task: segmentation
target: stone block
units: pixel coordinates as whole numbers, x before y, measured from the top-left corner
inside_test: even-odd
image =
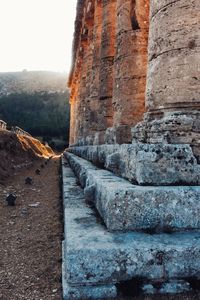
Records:
[[[91,299],[89,300],[96,299],[108,299],[115,298],[117,295],[116,287],[111,285],[105,286],[70,286],[69,284],[65,284],[64,287],[63,296],[63,300],[82,300]]]
[[[116,295],[116,285],[129,280],[137,282],[137,277],[142,278],[142,286],[144,291],[158,292],[158,288],[155,290],[150,289],[151,284],[155,289],[156,283],[160,283],[160,292],[165,293],[174,293],[190,289],[187,280],[191,277],[200,278],[200,268],[199,264],[200,256],[200,232],[186,232],[167,234],[150,234],[135,232],[122,233],[122,232],[110,233],[100,221],[94,210],[84,202],[84,198],[78,195],[84,192],[77,184],[72,192],[69,177],[75,177],[70,171],[68,177],[63,178],[64,182],[69,182],[68,186],[69,190],[64,199],[65,229],[65,240],[63,244],[63,278],[65,299],[80,299],[94,297],[101,298],[103,294],[108,293],[106,297]],[[76,298],[69,298],[72,294]],[[73,201],[76,196],[78,201]]]
[[[135,143],[131,145],[127,144],[117,145],[106,145],[94,146],[74,147],[70,148],[69,151],[92,162],[98,166],[99,162],[103,167],[124,178],[129,180],[130,182],[142,185],[200,185],[200,165],[199,165],[191,147],[186,144],[151,144]]]
[[[65,269],[65,265],[67,264],[67,260],[65,256],[65,244],[63,241],[62,254],[63,259],[62,266],[62,276],[63,296],[63,300],[73,300],[94,299],[98,299],[113,298],[117,296],[117,290],[115,285],[96,285],[92,286],[76,285],[78,284],[72,285],[68,284],[67,280],[66,279],[67,277]]]
[[[200,181],[200,165],[198,165],[191,148],[189,145],[179,145],[157,144],[138,144],[137,157],[137,165],[136,174],[137,182],[142,185],[199,185]]]
[[[200,195],[200,187],[196,186],[142,186],[134,185],[123,179],[114,175],[108,171],[99,169],[87,161],[70,153],[65,152],[65,156],[69,161],[70,165],[79,179],[83,187],[86,187],[86,191],[92,189],[93,201],[107,227],[110,231],[123,230],[121,231],[134,230],[145,230],[155,232],[179,231],[185,229],[200,229],[200,203],[199,199]]]

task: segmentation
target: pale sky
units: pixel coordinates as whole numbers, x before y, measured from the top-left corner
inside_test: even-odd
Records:
[[[71,55],[72,39],[74,27],[75,11],[77,0],[0,0],[0,72],[11,71],[20,71],[24,69],[31,70],[40,70],[69,71],[71,60]]]

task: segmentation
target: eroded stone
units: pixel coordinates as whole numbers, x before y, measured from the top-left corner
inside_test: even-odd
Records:
[[[70,165],[81,183],[82,187],[86,187],[86,190],[92,186],[93,192],[93,201],[100,214],[109,230],[120,230],[124,231],[131,230],[148,230],[154,232],[160,232],[164,231],[168,232],[186,229],[196,229],[200,228],[200,222],[199,218],[200,210],[200,203],[199,199],[200,191],[200,187],[196,186],[142,186],[134,185],[123,179],[114,175],[110,171],[102,170],[97,168],[89,162],[70,153],[65,152],[65,156],[68,160]]]
[[[167,234],[149,234],[132,232],[126,233],[119,232],[115,233],[108,232],[104,225],[99,222],[95,212],[85,202],[84,197],[79,197],[83,192],[79,185],[74,185],[74,189],[72,192],[71,182],[75,182],[74,175],[69,170],[63,178],[64,186],[69,189],[64,198],[65,208],[65,241],[63,244],[64,256],[64,281],[67,287],[72,286],[72,291],[79,290],[78,293],[82,290],[91,291],[91,287],[99,287],[99,283],[102,288],[110,288],[113,293],[116,293],[114,285],[123,281],[132,280],[139,278],[143,278],[145,283],[151,285],[157,282],[161,282],[163,291],[165,293],[183,288],[185,279],[193,276],[197,278],[200,276],[198,263],[200,255],[200,236],[199,232],[187,232]],[[180,278],[177,281],[173,278]],[[74,201],[75,197],[78,200]],[[188,289],[188,284],[186,283]]]

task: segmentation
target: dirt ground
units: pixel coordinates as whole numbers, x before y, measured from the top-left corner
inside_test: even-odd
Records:
[[[20,135],[10,131],[6,130],[0,130],[0,183],[2,183],[10,176],[17,170],[24,166],[25,167],[29,167],[35,159],[42,157],[49,157],[55,154],[50,147],[44,145],[38,140],[30,136]]]
[[[59,199],[59,156],[48,161],[45,159],[34,161],[32,166],[27,167],[25,170],[15,171],[14,176],[6,180],[3,185],[0,185],[0,285],[0,300],[17,300],[21,299],[34,300],[58,300],[62,299],[61,282],[61,251],[62,229],[61,201]],[[8,193],[13,193],[17,195],[16,206],[12,207],[7,205],[5,198]],[[33,184],[29,185],[25,184],[25,178],[29,176],[33,178]],[[37,168],[41,170],[40,176],[34,172]]]
[[[22,170],[15,170],[13,176],[5,181],[3,186],[0,184],[0,283],[0,300],[48,300],[52,299],[57,300],[62,300],[61,271],[61,241],[63,237],[62,210],[62,204],[59,183],[59,156],[49,159],[44,159],[33,161],[33,164]],[[200,293],[190,295],[160,296],[162,295],[131,297],[120,296],[115,300],[200,300]],[[7,206],[5,199],[8,193],[16,194],[17,198],[15,207]],[[33,185],[25,185],[25,179],[29,176],[33,179]],[[36,169],[40,169],[40,176],[35,173]]]

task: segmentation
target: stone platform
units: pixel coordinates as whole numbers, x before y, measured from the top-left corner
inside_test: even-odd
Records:
[[[200,268],[199,264],[200,256],[200,232],[183,232],[168,234],[164,233],[158,234],[150,234],[139,232],[109,232],[94,208],[86,204],[84,193],[72,171],[64,158],[62,165],[63,175],[63,188],[65,231],[65,239],[63,243],[63,278],[64,300],[79,299],[96,299],[116,297],[120,290],[121,285],[131,280],[134,290],[134,283],[140,291],[146,293],[176,293],[190,290],[192,280],[200,278]]]
[[[109,170],[119,176],[129,180],[131,183],[135,183],[141,185],[156,185],[160,186],[167,185],[200,185],[200,166],[195,156],[194,155],[192,147],[188,144],[164,144],[160,143],[154,144],[132,143],[134,144],[121,144],[107,145],[107,144],[95,146],[88,146],[70,147],[69,151],[74,154],[90,161],[97,166]]]
[[[200,228],[200,203],[199,199],[200,195],[200,186],[145,186],[133,185],[128,181],[121,178],[106,170],[100,169],[95,166],[91,163],[66,151],[64,155],[68,160],[70,165],[74,171],[83,188],[85,193],[86,200],[93,203],[97,209],[107,227],[110,231],[123,230],[121,231],[136,230],[143,230],[154,232],[168,232],[181,230],[196,229]]]

